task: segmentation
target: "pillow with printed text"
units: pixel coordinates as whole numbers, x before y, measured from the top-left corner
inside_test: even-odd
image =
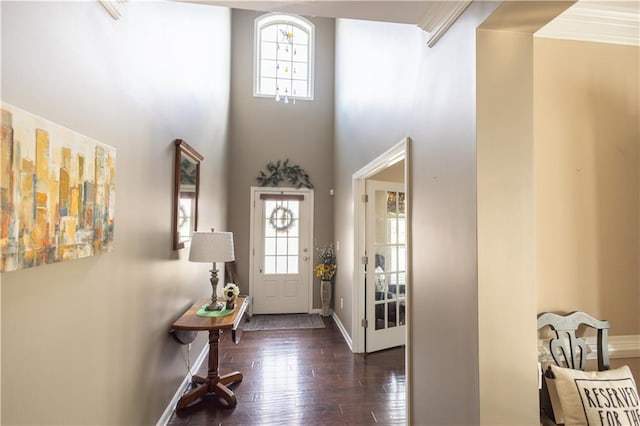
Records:
[[[551,369],[564,416],[565,426],[600,425],[630,426],[640,425],[640,400],[634,378],[628,366],[624,366],[614,370],[598,371],[583,371],[559,367],[552,365]]]

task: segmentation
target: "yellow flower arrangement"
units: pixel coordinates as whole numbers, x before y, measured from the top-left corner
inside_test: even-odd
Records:
[[[323,247],[315,249],[317,250],[320,262],[314,268],[316,276],[323,281],[328,281],[332,279],[336,272],[336,258],[334,249],[332,243],[327,243]]]
[[[315,272],[317,277],[324,281],[331,280],[335,274],[336,270],[336,264],[330,264],[326,265],[321,263],[315,267]]]

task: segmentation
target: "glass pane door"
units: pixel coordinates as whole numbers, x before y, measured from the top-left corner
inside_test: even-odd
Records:
[[[366,337],[366,353],[406,344],[406,336],[407,252],[407,214],[405,189],[402,183],[366,180],[366,189],[368,196],[366,211],[366,251],[367,257],[366,288],[366,316],[367,320]]]
[[[375,190],[375,210],[376,214],[375,239],[374,243],[375,251],[374,267],[375,277],[375,329],[377,330],[405,325],[405,300],[406,291],[405,287],[406,267],[406,226],[405,193],[397,191]]]
[[[299,313],[308,313],[312,305],[312,260],[310,254],[310,244],[312,233],[313,190],[285,188],[252,188],[253,205],[251,212],[251,252],[252,260],[250,289],[252,314]]]
[[[299,243],[299,204],[301,203],[297,200],[265,200],[264,235],[264,274],[298,274],[299,268],[299,255],[298,251]]]

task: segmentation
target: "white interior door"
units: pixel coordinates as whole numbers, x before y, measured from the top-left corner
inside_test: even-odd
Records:
[[[312,250],[310,246],[312,234],[313,191],[308,189],[274,188],[270,189],[252,188],[252,216],[251,243],[252,268],[250,290],[252,301],[253,314],[302,313],[310,312],[312,293],[310,287],[312,283]]]
[[[406,344],[406,247],[407,237],[406,202],[404,184],[366,180],[367,201],[366,214],[366,256],[367,260],[366,283],[366,316],[367,320],[366,337],[366,353]]]

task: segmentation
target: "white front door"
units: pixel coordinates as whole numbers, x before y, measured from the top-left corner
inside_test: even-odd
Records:
[[[406,247],[407,237],[406,204],[404,184],[366,180],[367,201],[366,214],[366,254],[367,260],[366,283],[366,316],[367,320],[366,337],[366,353],[406,344]]]
[[[313,219],[313,190],[307,189],[277,188],[252,188],[251,231],[251,253],[252,259],[251,270],[250,294],[252,298],[252,310],[253,314],[304,313],[310,312],[312,292],[310,288],[312,283],[313,255],[311,246]]]

